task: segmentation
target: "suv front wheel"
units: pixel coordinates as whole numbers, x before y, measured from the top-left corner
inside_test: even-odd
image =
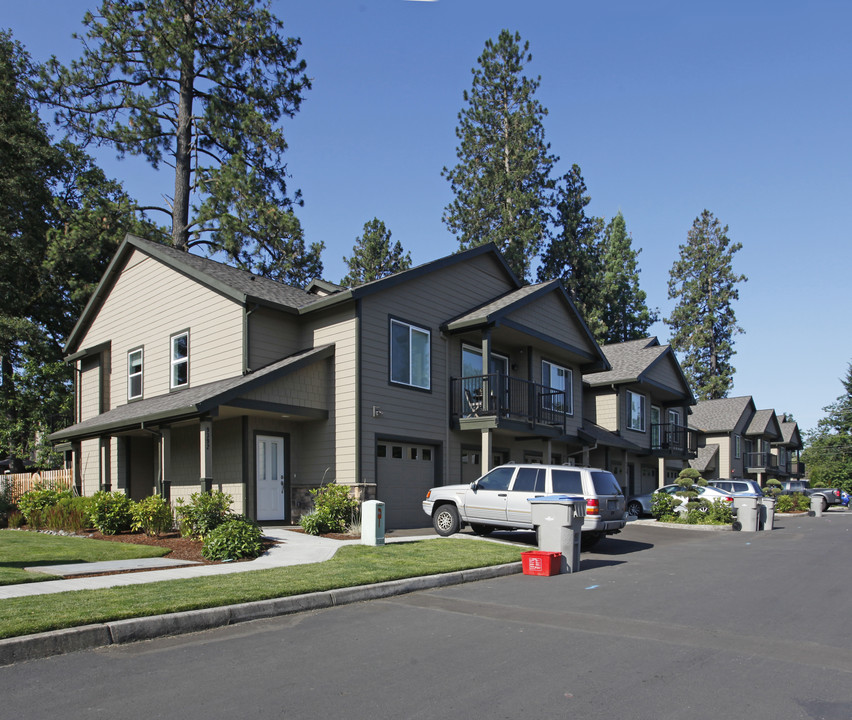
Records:
[[[457,533],[460,528],[460,520],[458,512],[455,506],[451,504],[443,504],[437,508],[433,514],[433,526],[438,535],[445,537]]]

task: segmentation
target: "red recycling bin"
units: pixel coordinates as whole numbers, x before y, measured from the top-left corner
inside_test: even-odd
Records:
[[[544,551],[528,551],[521,553],[523,574],[527,575],[544,576],[551,576],[560,574],[562,553],[558,552]]]

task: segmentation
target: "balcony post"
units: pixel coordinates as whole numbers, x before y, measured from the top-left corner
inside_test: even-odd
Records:
[[[482,333],[482,349],[483,371],[483,379],[482,396],[484,413],[488,414],[497,409],[491,407],[491,332],[490,328],[486,328]]]
[[[490,471],[493,452],[491,429],[481,429],[481,474],[483,475]]]

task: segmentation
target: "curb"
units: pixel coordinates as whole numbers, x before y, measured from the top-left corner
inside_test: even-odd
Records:
[[[390,597],[416,591],[425,590],[516,574],[522,572],[522,562],[403,579],[294,596],[276,598],[233,605],[114,621],[4,639],[0,639],[0,666],[74,652],[206,630],[258,619],[262,619]]]

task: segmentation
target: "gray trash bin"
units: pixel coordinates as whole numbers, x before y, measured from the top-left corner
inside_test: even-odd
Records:
[[[811,495],[810,498],[810,509],[814,517],[822,517],[823,512],[822,508],[823,502],[822,496],[818,495]]]
[[[539,550],[550,552],[558,552],[562,554],[560,573],[572,573],[580,570],[580,543],[586,505],[584,498],[580,496],[560,495],[551,495],[530,498],[533,525],[536,527]]]
[[[737,524],[740,530],[750,532],[756,532],[758,529],[758,517],[759,519],[758,505],[759,499],[757,495],[738,495],[733,498],[735,508],[737,512]]]
[[[761,522],[760,526],[760,530],[770,531],[774,529],[774,517],[776,501],[775,498],[767,497],[761,498],[760,518]]]

